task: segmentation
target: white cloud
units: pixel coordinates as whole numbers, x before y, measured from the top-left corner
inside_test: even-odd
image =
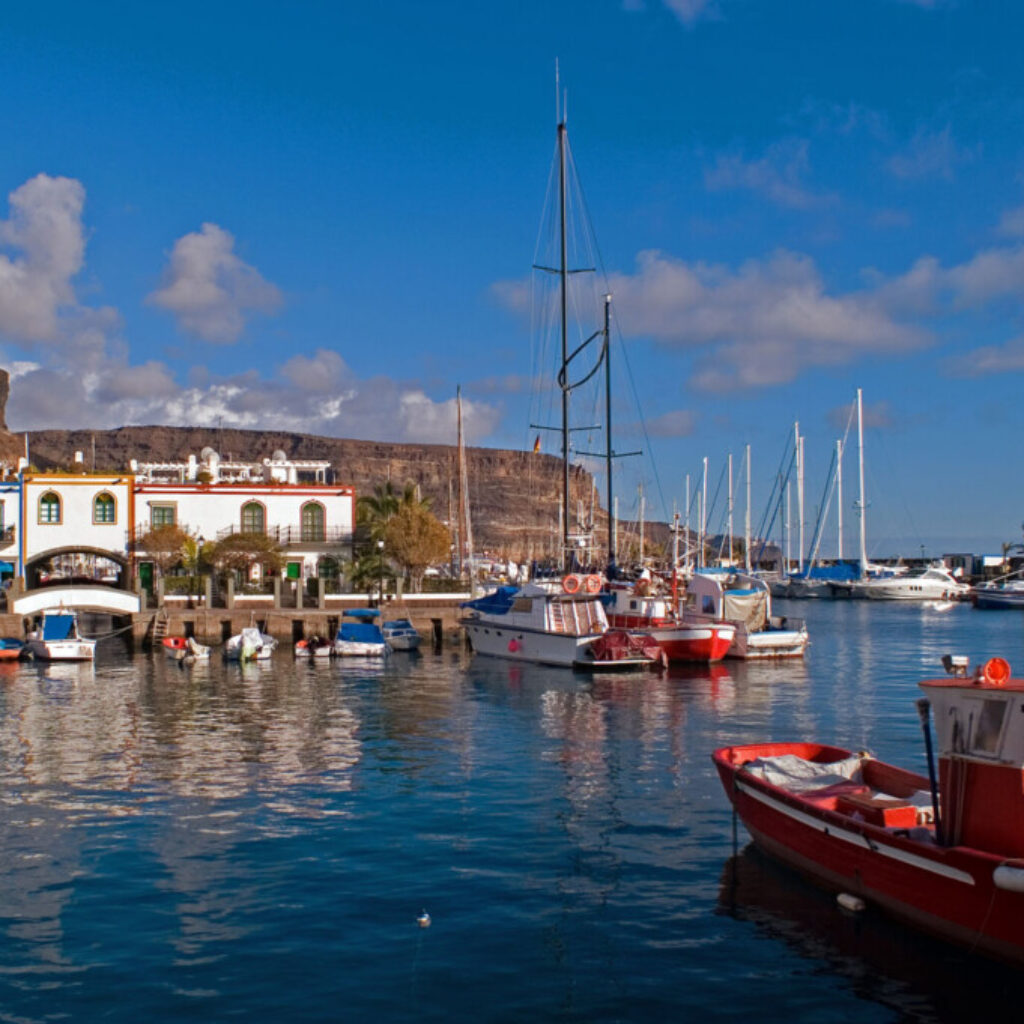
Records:
[[[923,126],[917,129],[902,151],[892,155],[887,162],[887,167],[893,175],[901,179],[914,180],[937,177],[949,181],[953,179],[957,165],[972,158],[972,154],[957,147],[953,139],[950,125],[936,131]]]
[[[149,302],[174,314],[181,329],[212,343],[232,343],[240,337],[245,326],[246,315],[251,311],[271,313],[281,305],[281,294],[277,287],[264,279],[256,269],[242,261],[234,252],[234,236],[213,223],[204,223],[200,231],[187,234],[175,242],[163,279],[163,286],[148,297]]]
[[[1001,345],[982,346],[962,356],[947,361],[945,365],[946,371],[957,377],[975,377],[999,373],[1015,373],[1024,372],[1024,337],[1018,336]]]
[[[741,154],[719,154],[713,167],[705,169],[704,179],[706,187],[711,190],[745,189],[762,195],[778,205],[796,209],[808,209],[826,205],[834,201],[834,196],[814,192],[805,185],[803,179],[809,169],[808,142],[802,139],[785,139],[771,145],[760,158],[748,160]]]
[[[1024,237],[1024,205],[1002,212],[997,228],[997,233],[1004,236],[1017,238]]]
[[[111,307],[88,307],[78,301],[72,281],[85,265],[84,187],[76,180],[39,175],[10,193],[10,218],[0,222],[0,333],[10,344],[0,350],[0,364],[10,372],[12,384],[6,415],[12,429],[109,428],[135,424],[200,425],[277,429],[332,436],[416,442],[454,443],[456,429],[454,399],[435,402],[419,387],[383,377],[359,380],[337,352],[322,348],[309,355],[295,354],[266,379],[256,370],[217,379],[203,366],[187,367],[188,385],[180,386],[171,367],[157,359],[133,365],[120,314]],[[149,300],[177,315],[183,327],[212,342],[236,339],[252,310],[269,312],[280,303],[280,291],[235,255],[232,235],[213,224],[204,224],[202,230],[179,239],[173,249],[163,286]],[[463,400],[463,414],[467,439],[481,439],[493,430],[500,414],[494,405]]]
[[[0,247],[16,251],[14,257],[0,253],[0,332],[16,339],[37,342],[53,341],[59,334],[59,318],[62,308],[76,303],[71,280],[82,267],[85,242],[81,218],[86,192],[77,180],[39,174],[9,194],[10,220],[0,222]]]
[[[676,438],[690,436],[694,431],[696,419],[694,413],[689,410],[674,410],[647,421],[647,431],[650,436],[664,438]]]
[[[716,18],[720,16],[720,12],[716,0],[663,0],[665,7],[674,14],[685,27],[691,28],[702,18]]]
[[[847,363],[870,354],[904,352],[926,345],[930,337],[924,329],[895,320],[870,290],[834,296],[827,293],[821,275],[810,258],[781,250],[764,260],[750,260],[735,270],[720,265],[688,264],[657,252],[640,253],[635,274],[614,276],[611,283],[620,322],[628,324],[631,333],[649,336],[671,349],[703,352],[691,383],[701,389],[717,391],[776,384],[792,380],[809,367]]]

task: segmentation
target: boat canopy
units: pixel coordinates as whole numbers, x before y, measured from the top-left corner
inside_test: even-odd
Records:
[[[519,592],[519,587],[508,585],[499,587],[494,591],[474,600],[462,603],[460,607],[473,609],[482,612],[492,614],[505,614],[511,609],[515,595]]]
[[[802,572],[789,573],[787,578],[797,580],[816,580],[830,582],[852,582],[860,579],[860,566],[858,561],[846,561],[832,565],[806,567]]]
[[[75,637],[75,616],[71,614],[46,615],[43,624],[43,631],[42,640],[47,641],[60,641]]]
[[[370,622],[346,622],[341,625],[337,636],[339,640],[343,641],[365,643],[378,643],[382,642],[382,636],[377,626]]]
[[[356,609],[344,609],[342,615],[366,621],[371,621],[377,618],[380,613],[377,609],[365,608],[358,608]]]

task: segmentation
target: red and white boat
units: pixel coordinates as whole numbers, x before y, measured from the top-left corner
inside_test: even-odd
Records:
[[[946,657],[944,661],[953,678],[926,680],[919,685],[928,697],[918,701],[929,755],[929,778],[876,760],[868,754],[814,743],[765,743],[721,748],[712,757],[737,814],[761,849],[836,891],[847,906],[862,900],[930,933],[1007,961],[1024,964],[1024,680],[1010,678],[1009,664],[995,657],[969,676],[965,659]],[[939,772],[932,766],[928,708],[934,708]]]
[[[626,589],[612,589],[613,602],[607,608],[608,621],[612,628],[644,632],[654,638],[670,662],[716,662],[723,659],[734,640],[735,627],[732,623],[712,620],[698,623],[685,623],[673,612],[673,602],[669,596],[650,596],[643,592],[645,588],[639,585]]]

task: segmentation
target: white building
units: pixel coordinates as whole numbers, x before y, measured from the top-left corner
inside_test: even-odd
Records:
[[[52,568],[65,576],[111,576],[117,569],[103,558],[102,552],[111,552],[124,563],[128,554],[128,539],[134,517],[132,477],[128,474],[23,473],[21,481],[21,532],[20,555],[22,571],[29,576],[35,576],[29,571],[36,560],[50,564],[36,567],[45,574]],[[31,587],[35,579],[26,581]]]
[[[353,487],[327,483],[330,462],[289,460],[280,452],[258,464],[222,460],[209,448],[200,456],[183,463],[132,464],[133,472],[119,475],[83,473],[24,473],[20,482],[0,491],[0,563],[8,557],[30,589],[50,575],[110,578],[119,568],[102,557],[108,551],[123,566],[134,560],[135,571],[147,585],[152,580],[152,566],[137,542],[155,526],[176,525],[203,542],[215,542],[235,532],[254,532],[268,535],[283,548],[288,579],[334,575],[340,562],[351,558],[355,517],[355,496]],[[5,552],[1,543],[9,533],[11,551]]]
[[[287,579],[298,579],[335,574],[339,562],[351,558],[355,517],[355,495],[353,487],[326,483],[330,462],[290,460],[281,451],[257,464],[224,460],[208,447],[198,460],[191,456],[186,463],[132,464],[136,474],[134,488],[134,539],[140,538],[156,526],[176,525],[203,542],[216,542],[233,533],[262,533],[274,539],[284,551]],[[147,575],[145,551],[135,552],[144,579]]]

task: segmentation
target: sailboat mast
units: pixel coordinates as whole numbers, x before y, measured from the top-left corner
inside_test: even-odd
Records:
[[[745,517],[745,568],[748,573],[752,570],[751,551],[751,454],[750,445],[747,445],[745,454],[746,462],[746,494]]]
[[[857,505],[859,517],[860,576],[863,580],[867,575],[866,530],[866,507],[864,463],[863,417],[862,390],[858,388],[857,393],[859,484],[859,496]]]
[[[684,566],[687,577],[690,577],[691,561],[691,550],[690,507],[691,503],[690,488],[690,475],[686,473],[685,480],[685,552],[684,556],[685,562]]]
[[[838,533],[837,556],[839,561],[843,561],[843,507],[842,474],[843,439],[836,439],[836,473],[837,495],[837,529]]]
[[[568,319],[568,272],[566,211],[567,185],[565,145],[566,141],[566,122],[560,118],[557,129],[559,168],[559,215],[560,249],[559,279],[560,283],[561,355],[562,376],[561,385],[563,486],[562,515],[562,550],[560,563],[563,570],[568,569],[570,480],[569,445]]]
[[[612,516],[613,500],[613,466],[614,454],[612,446],[612,406],[610,352],[610,314],[611,294],[606,294],[604,298],[604,310],[603,333],[605,366],[606,444],[607,507],[609,515],[607,545],[609,563],[616,563],[617,555],[615,544],[615,524]]]
[[[700,514],[700,550],[698,555],[700,567],[705,567],[705,547],[707,540],[707,503],[708,481],[708,458],[706,455],[703,459],[703,468],[701,509]]]
[[[733,494],[733,470],[732,453],[728,453],[728,562],[731,567],[733,556],[733,513],[734,509]]]
[[[798,572],[802,573],[803,569],[804,541],[804,476],[803,453],[803,440],[799,433],[799,423],[794,424],[795,436],[794,440],[797,481],[797,565]]]

